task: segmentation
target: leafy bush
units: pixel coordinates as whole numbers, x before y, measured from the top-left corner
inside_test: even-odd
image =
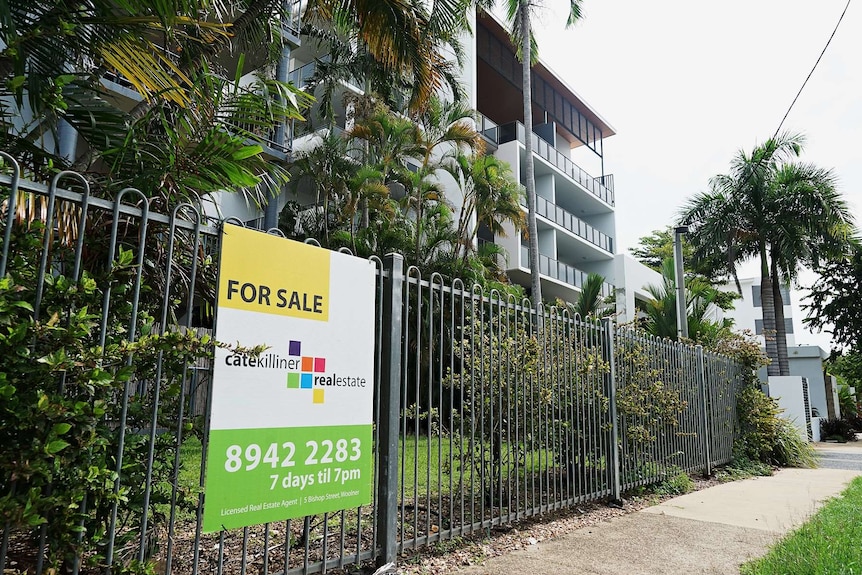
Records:
[[[610,403],[604,389],[610,366],[603,356],[603,348],[584,336],[585,330],[600,330],[601,325],[588,322],[578,329],[551,316],[540,334],[529,332],[524,321],[512,321],[510,326],[489,328],[489,322],[472,320],[453,343],[454,355],[460,359],[461,369],[447,371],[442,385],[455,388],[461,395],[461,408],[453,412],[453,421],[448,427],[454,436],[462,425],[465,430],[472,426],[469,441],[455,443],[475,454],[470,459],[476,471],[491,479],[487,484],[493,493],[501,490],[507,471],[516,465],[525,469],[527,453],[548,449],[553,453],[561,470],[587,478],[588,485],[580,487],[588,491],[605,489],[607,479],[604,440],[609,430],[599,422],[608,415]],[[510,426],[520,425],[521,421],[542,426],[543,432],[533,433],[525,427],[518,442],[508,440]],[[574,438],[560,446],[558,437]],[[518,421],[502,415],[518,413]],[[556,355],[556,350],[572,350]],[[590,337],[599,337],[594,331],[590,331]],[[494,377],[482,376],[493,372]]]
[[[767,396],[754,386],[748,385],[743,388],[737,399],[737,416],[740,428],[740,434],[735,446],[735,450],[741,458],[766,463],[773,464],[771,456],[778,430],[778,422],[781,411],[774,399]]]
[[[781,416],[782,411],[775,399],[769,397],[753,386],[745,386],[737,398],[737,416],[740,428],[740,435],[734,448],[740,457],[772,465],[792,467],[816,467],[816,457],[812,446],[802,437],[794,424]]]
[[[820,420],[821,439],[826,440],[837,440],[841,442],[856,441],[856,437],[853,425],[849,420],[832,418],[830,419],[824,419]]]
[[[673,474],[669,476],[656,487],[655,492],[661,495],[681,495],[689,492],[694,489],[694,483],[690,476],[681,470],[676,469]]]
[[[853,431],[857,433],[862,433],[862,416],[856,415],[857,416],[847,417],[844,418],[848,423]]]
[[[157,506],[169,501],[177,425],[175,413],[181,394],[181,376],[186,365],[212,353],[209,339],[184,330],[157,334],[151,317],[141,310],[134,325],[139,337],[128,337],[132,322],[131,292],[137,273],[132,252],[121,248],[113,270],[96,277],[84,272],[77,282],[63,275],[46,275],[37,309],[37,258],[41,251],[39,225],[28,231],[16,230],[7,276],[0,279],[0,395],[0,524],[7,524],[16,548],[35,558],[35,546],[42,536],[48,543],[45,558],[50,569],[68,568],[77,554],[83,557],[85,566],[103,565],[110,531],[116,517],[115,570],[119,572],[137,565],[131,556],[140,534],[130,527],[138,524],[149,494],[150,528],[145,538],[150,539],[158,524]],[[150,432],[154,425],[165,433],[155,434],[155,461],[149,465]],[[111,285],[111,303],[103,318],[102,303],[107,285]],[[153,421],[155,388],[159,388],[161,410]],[[100,339],[102,321],[107,325],[103,344]],[[62,247],[56,247],[55,262],[62,259]],[[115,472],[122,457],[122,477]]]
[[[779,417],[776,436],[772,453],[772,461],[777,465],[785,467],[813,468],[817,467],[817,458],[815,450],[807,438],[802,436],[794,423],[784,418]]]
[[[716,472],[716,477],[720,482],[733,481],[760,476],[771,476],[773,472],[773,467],[762,462],[738,455],[734,455],[730,463]]]
[[[840,385],[838,388],[838,395],[839,405],[842,417],[846,418],[858,416],[858,406],[855,395],[850,393],[850,387],[847,385]]]

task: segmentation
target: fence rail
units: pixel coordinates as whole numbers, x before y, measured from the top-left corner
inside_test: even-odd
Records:
[[[73,326],[86,300],[94,329],[77,334],[81,355],[119,353],[106,370],[115,375],[134,365],[135,377],[99,396],[105,415],[90,420],[104,438],[64,457],[69,467],[24,476],[14,446],[43,441],[38,429],[4,424],[0,484],[0,567],[40,574],[53,567],[74,573],[125,570],[140,560],[161,573],[321,573],[366,560],[390,561],[400,552],[593,500],[619,497],[624,490],[662,480],[676,471],[706,471],[730,460],[735,426],[735,397],[743,378],[739,366],[728,358],[617,327],[610,321],[586,321],[554,307],[537,312],[530,304],[435,274],[425,277],[396,254],[377,261],[376,330],[374,500],[370,506],[207,535],[201,534],[211,364],[203,355],[191,357],[171,348],[147,356],[147,337],[191,331],[199,337],[213,328],[220,224],[185,204],[168,215],[149,212],[145,194],[130,189],[111,201],[90,197],[85,179],[69,171],[58,174],[48,186],[20,179],[14,159],[1,154],[12,175],[0,176],[4,199],[0,272],[23,287],[21,292],[0,291],[0,299],[28,296],[32,323]],[[34,403],[42,393],[53,406],[95,405],[97,397],[81,366],[51,372],[42,335],[21,344],[42,371],[38,381],[3,368],[13,384],[31,385]],[[94,483],[71,484],[94,467],[106,470],[107,491]],[[65,489],[72,493],[71,511],[51,506],[49,493],[61,500]],[[35,513],[22,508],[32,488],[40,493]],[[4,362],[12,362],[8,340],[0,339]],[[120,353],[126,343],[138,341],[142,348]],[[34,513],[47,521],[27,523]]]

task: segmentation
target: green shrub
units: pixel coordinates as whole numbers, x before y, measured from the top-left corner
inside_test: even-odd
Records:
[[[694,489],[694,482],[688,474],[680,470],[676,470],[673,474],[669,476],[656,487],[655,492],[661,495],[681,495],[689,492]]]
[[[772,461],[777,465],[784,467],[817,468],[817,459],[815,450],[807,438],[802,436],[794,423],[784,418],[779,417],[776,436],[772,454]]]
[[[781,411],[775,399],[769,397],[754,386],[744,386],[737,399],[737,413],[740,435],[735,446],[735,451],[742,458],[772,464],[771,456],[778,431],[779,419]]]
[[[858,415],[858,406],[855,395],[850,393],[850,386],[846,385],[840,385],[838,388],[839,407],[841,412],[842,417],[846,418],[855,417]]]
[[[862,416],[856,415],[857,416],[846,417],[844,418],[848,423],[853,431],[856,433],[862,433]]]
[[[816,467],[816,458],[814,450],[806,438],[802,437],[794,424],[781,416],[782,411],[775,399],[767,396],[754,386],[746,386],[740,393],[737,399],[737,416],[740,429],[740,435],[735,444],[735,451],[740,457],[772,465],[791,467]]]
[[[135,324],[138,336],[133,342],[127,333],[132,320],[131,294],[137,270],[132,252],[120,249],[112,271],[91,275],[85,272],[77,282],[63,275],[48,275],[44,281],[40,307],[36,310],[38,257],[41,249],[39,225],[28,231],[16,230],[7,276],[0,279],[0,422],[0,524],[7,525],[18,550],[35,558],[35,550],[21,551],[46,536],[46,566],[51,570],[68,569],[75,555],[83,555],[85,567],[103,563],[114,508],[117,526],[137,525],[145,505],[148,467],[152,477],[148,538],[160,527],[157,507],[170,501],[173,452],[176,447],[176,409],[181,396],[181,380],[185,366],[211,354],[213,342],[188,330],[157,334],[151,317],[142,309]],[[118,528],[115,543],[115,572],[145,567],[126,554],[139,536],[134,529]],[[148,461],[156,385],[161,390],[156,425],[155,451],[158,455],[150,468]],[[111,286],[111,304],[105,319],[107,327],[103,346],[100,340],[103,296],[107,285]],[[115,471],[122,455],[122,477]],[[55,259],[62,258],[62,246],[56,248]],[[120,451],[120,428],[126,431]]]
[[[773,472],[773,468],[771,465],[736,454],[729,464],[716,472],[716,478],[723,482],[740,480],[760,476],[771,476]]]

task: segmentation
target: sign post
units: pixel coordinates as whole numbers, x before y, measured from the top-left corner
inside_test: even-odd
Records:
[[[356,507],[370,503],[372,495],[372,422],[373,412],[375,267],[372,262],[235,226],[224,225],[219,280],[216,340],[248,348],[264,344],[268,348],[257,357],[218,347],[214,362],[203,525],[205,533]]]

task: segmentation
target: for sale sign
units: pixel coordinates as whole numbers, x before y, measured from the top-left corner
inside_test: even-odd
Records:
[[[203,528],[205,533],[356,507],[370,503],[372,492],[372,427],[374,334],[375,268],[372,262],[232,225],[224,225],[219,278],[216,339],[235,347],[216,350],[213,374]],[[249,348],[263,344],[268,348],[257,357],[240,352],[236,347]]]

